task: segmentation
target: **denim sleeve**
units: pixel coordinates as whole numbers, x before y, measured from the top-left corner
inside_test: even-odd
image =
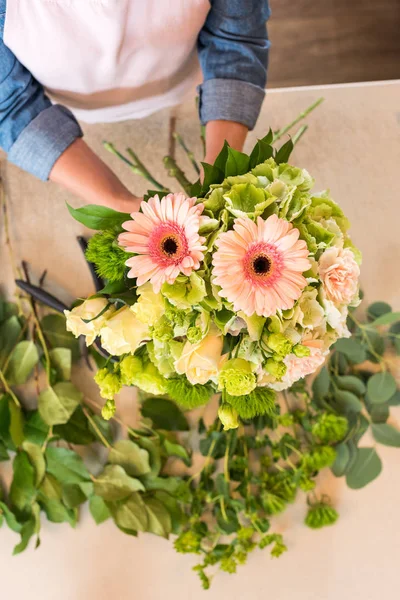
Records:
[[[4,44],[3,39],[6,4],[6,0],[0,0],[0,147],[8,153],[8,159],[18,166],[43,180],[47,180],[54,164],[59,157],[76,138],[83,136],[80,127],[70,111],[62,106],[53,106],[46,96],[42,87]]]
[[[229,120],[239,122],[253,129],[257,120],[265,94],[267,74],[269,43],[266,24],[270,14],[268,0],[211,0],[211,9],[198,39],[198,54],[204,77],[204,81],[200,88],[200,119],[203,125],[212,120]]]

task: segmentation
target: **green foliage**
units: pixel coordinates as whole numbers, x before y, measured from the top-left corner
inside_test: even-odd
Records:
[[[141,410],[143,416],[152,420],[154,427],[170,431],[185,431],[189,429],[189,426],[185,417],[176,404],[170,400],[163,398],[149,397],[142,403]]]
[[[102,278],[112,282],[123,281],[126,268],[125,263],[130,255],[122,248],[118,244],[117,237],[120,229],[107,229],[107,230],[97,233],[89,240],[86,252],[86,256],[87,260],[93,263],[98,274]]]
[[[97,230],[106,230],[115,227],[120,227],[124,221],[131,219],[129,213],[121,213],[106,207],[97,205],[88,205],[78,209],[75,209],[67,204],[67,207],[72,217],[90,229]]]
[[[337,520],[339,516],[336,510],[332,507],[326,504],[322,503],[310,507],[308,511],[307,515],[305,519],[305,524],[309,527],[313,529],[318,529],[330,525],[334,524]]]

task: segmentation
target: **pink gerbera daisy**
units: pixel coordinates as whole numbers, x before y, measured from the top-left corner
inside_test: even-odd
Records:
[[[199,268],[206,249],[203,245],[205,238],[199,236],[200,216],[203,212],[204,204],[196,204],[197,198],[186,198],[183,193],[169,194],[160,200],[157,195],[145,202],[141,202],[141,212],[135,212],[131,214],[132,219],[122,224],[127,233],[120,234],[119,243],[126,251],[137,255],[126,260],[126,264],[130,269],[128,277],[137,279],[138,287],[150,280],[155,292],[159,292],[164,282],[172,284],[180,273],[187,275]]]
[[[248,218],[237,218],[233,230],[221,234],[216,241],[218,249],[213,256],[213,265],[214,283],[222,288],[218,294],[233,303],[235,312],[241,310],[248,316],[255,314],[267,317],[276,313],[277,309],[291,309],[307,283],[302,273],[310,268],[306,242],[299,239],[299,231],[290,223],[273,215],[266,220],[258,217],[257,224]]]

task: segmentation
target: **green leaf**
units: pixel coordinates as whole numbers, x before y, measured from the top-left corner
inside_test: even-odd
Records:
[[[151,471],[151,475],[158,475],[161,469],[162,464],[161,460],[160,447],[160,441],[158,438],[154,440],[140,436],[142,437],[135,438],[135,442],[142,448],[148,452]]]
[[[41,322],[41,327],[46,338],[54,350],[61,347],[71,350],[72,359],[74,361],[80,358],[79,341],[73,335],[73,334],[66,330],[66,320],[64,316],[59,314],[49,314],[44,317]]]
[[[49,473],[47,473],[44,478],[40,487],[40,493],[50,499],[61,500],[62,494],[62,485],[54,476]]]
[[[325,366],[321,368],[318,374],[315,378],[312,384],[312,390],[314,395],[319,399],[326,397],[329,392],[330,384],[330,378],[328,370]]]
[[[367,307],[367,311],[368,317],[372,320],[376,319],[381,316],[392,312],[392,308],[388,303],[384,302],[376,302]]]
[[[103,499],[99,496],[93,495],[89,500],[89,509],[92,516],[96,524],[99,525],[105,521],[110,517],[110,512],[106,504]]]
[[[108,460],[110,463],[122,466],[129,475],[134,476],[143,475],[150,472],[149,455],[147,451],[139,447],[137,444],[130,440],[119,440],[114,445],[109,454]]]
[[[0,369],[2,369],[8,357],[17,343],[21,335],[22,329],[18,319],[15,315],[7,319],[0,327]]]
[[[201,192],[201,196],[206,194],[209,190],[211,184],[217,184],[222,182],[224,178],[224,171],[223,171],[214,165],[207,164],[209,163],[202,162],[204,173],[204,179]]]
[[[350,461],[350,451],[348,445],[343,442],[335,446],[336,454],[336,458],[334,463],[331,468],[333,474],[337,477],[341,477],[346,473],[348,465]]]
[[[49,426],[44,422],[40,416],[39,412],[36,410],[27,414],[26,420],[24,426],[24,433],[25,439],[35,444],[42,445],[46,439],[49,430]]]
[[[362,403],[356,395],[352,393],[345,390],[337,389],[336,388],[334,396],[336,402],[342,411],[346,412],[361,412],[363,407]]]
[[[382,469],[381,459],[374,448],[358,448],[357,455],[355,461],[346,478],[347,485],[352,489],[359,489],[365,486],[376,478],[380,473]]]
[[[384,325],[389,325],[399,320],[400,320],[400,312],[395,312],[393,313],[388,313],[381,316],[376,319],[369,324],[369,326],[373,326],[374,327]]]
[[[92,415],[92,420],[96,426],[96,428],[100,431],[102,435],[107,441],[111,446],[114,442],[114,436],[112,428],[111,422],[105,420],[99,415]],[[99,437],[98,434],[92,425],[92,423],[89,423],[89,427],[95,438],[102,442]]]
[[[10,458],[8,453],[7,448],[4,443],[0,440],[0,462],[3,461],[8,461]],[[0,496],[1,498],[1,493]]]
[[[372,424],[371,428],[374,437],[377,442],[387,446],[400,447],[400,431],[395,428],[392,425],[384,423],[386,424]]]
[[[17,316],[18,314],[18,308],[16,304],[14,303],[6,302],[0,298],[0,324],[12,316]]]
[[[11,417],[9,405],[9,401],[12,400],[8,394],[5,394],[0,397],[0,437],[6,441],[9,437],[9,430],[11,421]]]
[[[225,520],[225,515],[223,515],[219,506],[218,506],[215,512],[216,517],[218,526],[221,532],[225,534],[231,534],[235,532],[239,529],[240,525],[236,514],[234,510],[228,507],[225,512],[227,517]]]
[[[183,512],[178,501],[166,492],[161,490],[155,492],[155,496],[154,497],[161,501],[163,505],[167,508],[171,518],[171,533],[178,534],[182,531],[182,527],[185,523],[187,519],[186,515]]]
[[[273,156],[273,147],[264,139],[258,140],[251,153],[249,159],[249,168],[250,170],[254,168],[258,165],[264,162]]]
[[[373,403],[379,404],[387,402],[396,392],[397,386],[395,379],[389,372],[382,372],[374,375],[368,380],[367,389],[369,400]]]
[[[45,422],[50,426],[54,425],[67,423],[75,410],[81,401],[83,396],[81,392],[70,382],[60,382],[44,391],[39,395],[38,404],[40,415]]]
[[[185,431],[189,430],[189,425],[184,415],[175,403],[164,398],[150,397],[144,401],[141,408],[141,412],[144,417],[151,419],[155,428],[173,431]]]
[[[10,421],[9,432],[12,440],[15,446],[17,447],[21,445],[24,439],[24,427],[23,414],[21,408],[17,406],[13,400],[9,397],[9,407]]]
[[[70,348],[55,348],[51,350],[50,349],[49,353],[51,364],[55,369],[57,373],[58,379],[62,381],[69,381],[71,377],[72,353]]]
[[[10,385],[20,385],[25,383],[28,379],[34,367],[39,362],[39,354],[36,345],[31,341],[21,341],[16,346],[11,355],[6,374],[6,377]]]
[[[187,483],[178,477],[169,476],[163,477],[159,477],[148,474],[141,477],[142,482],[147,491],[152,490],[161,490],[166,492],[173,496],[177,496],[181,497],[186,495],[187,487]]]
[[[396,406],[400,405],[400,390],[398,389],[390,398],[388,401],[389,406]]]
[[[400,354],[400,321],[399,321],[397,322],[396,322],[390,327],[389,332],[391,344],[392,344],[397,354]]]
[[[68,508],[72,509],[84,503],[93,493],[93,484],[90,482],[83,482],[81,483],[67,484],[62,487],[62,498],[63,502]]]
[[[225,166],[225,177],[241,175],[245,173],[249,170],[249,156],[230,147],[228,149],[228,157]]]
[[[101,230],[110,229],[114,227],[120,227],[122,223],[130,219],[130,214],[118,212],[106,207],[98,205],[88,205],[78,209],[75,209],[67,203],[68,210],[73,218],[90,229],[97,230]]]
[[[23,450],[26,452],[29,457],[31,463],[35,470],[35,486],[39,487],[44,477],[46,469],[46,465],[45,461],[41,447],[31,442],[25,440],[22,445]]]
[[[107,465],[101,473],[94,479],[94,488],[95,494],[107,501],[113,501],[120,500],[129,496],[132,492],[145,490],[143,484],[137,479],[128,476],[124,469],[118,465]]]
[[[341,338],[334,344],[333,348],[338,351],[342,353],[354,363],[359,363],[363,362],[366,358],[366,351],[364,346],[357,340],[353,338]]]
[[[366,393],[366,388],[364,383],[361,378],[353,375],[349,375],[347,376],[338,376],[334,379],[336,383],[340,389],[348,391],[358,396],[362,396]]]
[[[383,404],[371,404],[367,407],[373,423],[386,423],[389,417],[390,413],[388,402]]]
[[[6,522],[9,528],[13,531],[17,533],[20,533],[22,528],[22,524],[18,522],[17,518],[14,514],[8,507],[5,503],[1,502],[0,503],[0,510],[3,514]]]
[[[23,524],[20,534],[21,535],[21,539],[20,543],[15,546],[13,551],[13,555],[17,555],[24,551],[28,545],[30,540],[35,533],[38,534],[40,527],[40,520],[39,515],[40,509],[38,504],[34,503],[32,507],[32,512],[31,516],[28,521]],[[38,537],[36,546],[37,548],[40,542]]]
[[[164,443],[164,447],[166,452],[168,456],[175,456],[180,458],[186,466],[191,467],[191,458],[188,453],[186,449],[181,445],[177,443],[172,442],[165,438]]]
[[[287,163],[292,152],[294,147],[292,140],[293,139],[289,139],[285,144],[283,144],[276,154],[274,159],[277,164],[286,163]]]
[[[84,413],[81,404],[77,407],[66,424],[56,425],[53,430],[54,434],[60,436],[63,440],[76,445],[87,445],[95,441],[96,437],[90,427],[88,419]]]
[[[46,449],[45,455],[47,462],[47,472],[51,473],[55,478],[63,484],[78,483],[91,480],[90,475],[83,462],[81,457],[73,451],[62,447],[51,447],[51,446]]]
[[[48,498],[43,495],[40,495],[39,501],[46,515],[47,519],[51,522],[55,523],[59,523],[68,522],[73,528],[76,522],[76,517],[75,513],[73,509],[68,509],[60,500],[53,498]]]
[[[148,531],[156,535],[167,538],[172,528],[171,518],[168,509],[156,498],[149,497],[147,500],[145,505],[148,517],[147,530]]]
[[[225,173],[225,168],[228,156],[228,152],[229,146],[228,142],[225,140],[223,147],[219,154],[214,162],[214,166],[219,169],[224,173]]]
[[[23,510],[31,504],[36,494],[35,481],[36,478],[34,469],[30,462],[27,453],[21,450],[15,457],[13,463],[13,478],[10,489],[10,500],[11,504],[20,510]]]
[[[133,492],[127,499],[117,502],[108,504],[109,509],[113,519],[117,525],[119,527],[130,532],[143,531],[147,531],[148,520],[148,516],[145,505],[139,494],[137,492]]]

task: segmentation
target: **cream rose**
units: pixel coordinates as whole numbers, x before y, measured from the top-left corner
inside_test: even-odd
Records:
[[[337,247],[332,247],[325,250],[319,260],[319,274],[322,281],[326,297],[336,304],[349,304],[357,294],[358,286],[358,280],[360,273],[359,267],[354,258],[353,252],[349,249],[344,249]]]
[[[161,293],[155,293],[151,284],[148,282],[138,288],[137,291],[139,295],[139,299],[131,308],[132,311],[142,323],[152,326],[162,317],[165,312],[165,302]]]
[[[71,332],[76,338],[81,335],[85,336],[86,346],[91,345],[99,334],[101,329],[106,321],[115,310],[111,305],[103,314],[102,312],[106,307],[108,303],[105,298],[89,298],[81,304],[70,311],[66,310],[64,312],[66,319],[66,329]],[[90,321],[86,323],[83,319]]]
[[[180,356],[174,363],[177,373],[186,375],[187,379],[193,384],[205,384],[211,379],[216,380],[222,361],[221,355],[223,346],[223,338],[220,331],[214,326],[212,326],[207,336],[202,339],[199,343],[194,344],[186,343]]]
[[[105,324],[102,328],[100,333],[101,337],[101,343],[104,349],[112,355],[117,356],[128,353],[134,353],[141,343],[150,337],[147,325],[138,320],[129,307],[123,307],[114,314]]]

